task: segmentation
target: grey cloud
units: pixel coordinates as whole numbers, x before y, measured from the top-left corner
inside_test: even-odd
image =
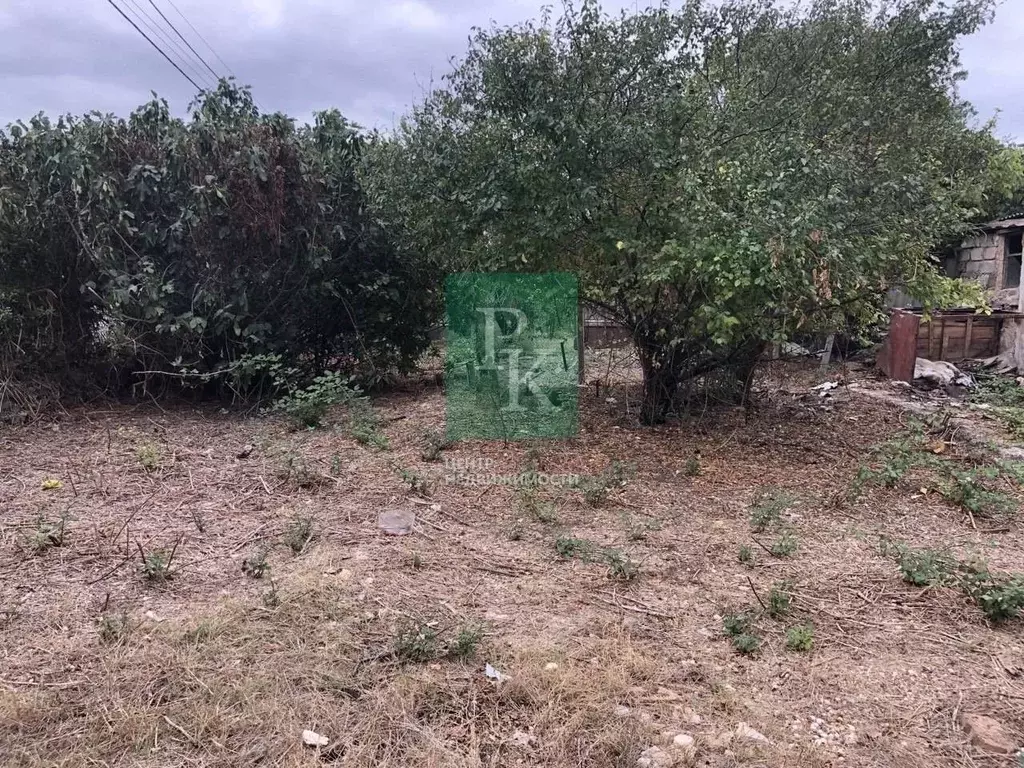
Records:
[[[494,22],[509,23],[537,16],[544,0],[379,0],[373,4],[351,0],[173,0],[244,83],[252,84],[256,98],[266,110],[280,110],[304,121],[316,110],[337,106],[348,118],[367,126],[389,127],[423,92],[423,88],[449,70],[449,58],[463,54],[470,28]],[[132,29],[105,0],[81,0],[73,4],[46,0],[0,0],[0,79],[5,97],[0,104],[0,125],[36,113],[80,113],[94,109],[125,115],[148,98],[151,90],[168,99],[174,111],[182,115],[195,90]],[[961,89],[984,120],[1000,110],[999,133],[1024,140],[1024,79],[1018,75],[1019,40],[1024,39],[1024,0],[1008,0],[998,10],[995,22],[964,43],[963,64],[972,73]],[[168,0],[156,2],[219,73],[224,69],[173,11]],[[116,0],[130,12],[142,8],[158,19],[149,0]],[[634,2],[607,2],[608,10],[634,6]]]

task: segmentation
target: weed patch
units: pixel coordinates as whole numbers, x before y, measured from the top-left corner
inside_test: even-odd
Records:
[[[762,532],[781,522],[781,514],[795,504],[797,498],[789,492],[782,489],[772,488],[766,488],[759,491],[749,509],[750,523],[752,530],[756,532]]]

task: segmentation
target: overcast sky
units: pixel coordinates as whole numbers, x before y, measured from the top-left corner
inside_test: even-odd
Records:
[[[241,82],[252,85],[257,100],[266,111],[280,110],[305,121],[316,110],[337,106],[347,117],[365,126],[389,127],[422,94],[425,87],[447,71],[449,57],[463,54],[471,27],[491,22],[510,23],[538,15],[543,0],[180,0],[114,0],[168,51],[173,46],[146,28],[149,23],[167,29],[154,7],[154,2],[220,75],[228,66]],[[82,113],[93,109],[125,115],[155,92],[168,99],[174,111],[182,114],[195,90],[104,0],[0,0],[0,125],[44,111]],[[1024,34],[1024,0],[1005,0],[992,24],[964,43],[962,59],[970,74],[962,89],[984,119],[1000,112],[998,133],[1005,138],[1024,140],[1024,80],[1021,63]],[[175,5],[224,61],[218,60],[177,12]],[[635,3],[609,0],[605,5],[610,11]],[[185,70],[196,80],[210,73],[197,63],[202,74]],[[169,30],[165,33],[186,51]]]

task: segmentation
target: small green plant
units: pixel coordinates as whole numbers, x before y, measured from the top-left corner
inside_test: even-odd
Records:
[[[963,574],[961,578],[961,587],[968,596],[972,598],[991,622],[1000,623],[1018,617],[1024,607],[1024,575],[998,576],[993,574],[984,566],[963,566]]]
[[[261,600],[263,604],[266,608],[271,609],[278,607],[281,603],[281,599],[276,584],[271,577],[269,589],[262,595]]]
[[[261,579],[270,572],[270,563],[267,561],[268,551],[267,547],[262,547],[255,552],[244,559],[241,566],[243,573],[254,579]]]
[[[1024,389],[1013,378],[1001,375],[988,375],[979,372],[976,376],[978,386],[970,396],[970,400],[992,406],[991,410],[1015,438],[1024,439]]]
[[[770,550],[771,554],[776,557],[787,557],[793,554],[798,547],[798,543],[797,539],[791,532],[785,531],[772,543]]]
[[[274,407],[285,414],[296,429],[314,429],[320,426],[329,408],[340,403],[352,401],[358,395],[358,391],[351,384],[351,379],[342,376],[336,372],[329,372],[316,377],[309,386],[294,390],[287,395],[277,400]]]
[[[484,637],[484,633],[481,627],[473,625],[468,625],[461,628],[458,633],[448,646],[448,655],[452,657],[465,660],[473,657]]]
[[[360,443],[381,450],[386,450],[390,447],[388,439],[380,430],[380,419],[373,407],[365,397],[360,397],[351,401],[349,405],[349,431],[352,437]]]
[[[791,650],[805,652],[812,650],[814,642],[814,629],[813,625],[808,623],[793,626],[788,629],[786,635],[786,647]]]
[[[684,476],[693,477],[700,475],[701,469],[700,456],[699,452],[695,451],[693,452],[684,465],[683,472]]]
[[[639,565],[632,560],[629,556],[616,549],[604,549],[601,553],[601,559],[608,567],[608,572],[609,578],[624,581],[632,581],[638,578],[640,572]]]
[[[993,574],[982,561],[962,562],[944,553],[923,549],[913,549],[897,542],[883,539],[879,548],[882,555],[895,558],[905,581],[918,586],[944,585],[957,587],[978,605],[990,621],[999,623],[1019,616],[1024,607],[1024,574]]]
[[[279,474],[282,478],[299,488],[315,488],[334,482],[331,477],[316,470],[305,457],[297,453],[287,452],[282,456]]]
[[[898,564],[902,577],[906,582],[919,586],[939,585],[947,582],[955,570],[956,564],[951,558],[942,553],[930,550],[904,548],[898,555]]]
[[[742,545],[739,549],[737,557],[739,562],[750,567],[754,562],[754,556],[750,547],[746,545]]]
[[[559,520],[555,503],[549,500],[542,499],[533,487],[524,487],[517,493],[517,498],[520,509],[523,513],[545,524],[556,524]]]
[[[627,516],[628,538],[632,541],[643,541],[647,539],[650,532],[660,530],[662,524],[657,519],[651,518],[643,518]]]
[[[795,497],[787,491],[775,488],[766,488],[759,491],[750,507],[750,526],[756,532],[762,532],[781,521],[781,514],[795,503]]]
[[[767,614],[773,618],[777,618],[786,615],[789,611],[791,607],[792,597],[791,593],[792,587],[792,583],[788,581],[781,581],[773,585],[768,595]]]
[[[137,457],[139,462],[148,473],[154,471],[160,466],[160,452],[158,446],[151,442],[145,442],[138,446],[137,451]]]
[[[106,613],[99,618],[97,626],[100,642],[109,645],[116,645],[125,641],[132,631],[132,626],[126,610],[119,613]]]
[[[760,640],[756,635],[745,633],[732,637],[732,643],[734,648],[740,653],[746,655],[754,654],[760,647]]]
[[[315,535],[315,526],[314,519],[307,515],[298,515],[288,524],[283,535],[283,542],[297,555],[302,553]]]
[[[585,502],[591,506],[598,506],[606,500],[611,490],[622,487],[626,484],[627,478],[633,474],[635,470],[631,465],[615,460],[598,476],[586,475],[580,477],[577,487],[582,491]]]
[[[68,516],[65,512],[57,521],[48,520],[40,516],[28,537],[28,543],[33,552],[40,554],[53,547],[60,547],[64,545],[66,538],[66,527]]]
[[[424,461],[431,462],[438,461],[441,457],[442,451],[450,447],[450,442],[438,431],[431,430],[424,434],[424,444],[421,453],[421,457]]]
[[[421,496],[430,496],[430,485],[429,480],[413,470],[407,469],[399,469],[399,475],[403,481],[408,485],[410,492],[414,493]]]
[[[571,536],[559,536],[555,542],[555,549],[560,556],[565,559],[570,559],[576,557],[584,559],[588,559],[593,551],[593,544],[589,541]]]
[[[871,465],[865,465],[860,468],[853,484],[853,493],[858,495],[866,484],[879,485],[889,488],[895,487],[911,470],[920,467],[933,467],[940,461],[937,456],[926,449],[927,437],[921,424],[913,424],[908,434],[881,444],[871,450]]]
[[[438,651],[438,634],[428,623],[414,622],[399,628],[396,634],[394,642],[394,654],[400,659],[413,662],[426,662],[435,658]]]
[[[951,469],[949,479],[939,485],[939,493],[949,501],[969,513],[983,517],[990,517],[1015,511],[1017,506],[1011,497],[1003,493],[986,488],[986,481],[991,481],[1000,477],[1000,469],[997,465],[966,470]]]
[[[753,617],[750,612],[729,613],[723,616],[723,629],[726,635],[733,637],[747,633],[750,631],[753,625]]]
[[[141,544],[137,544],[141,560],[141,568],[143,576],[146,580],[155,583],[161,583],[171,580],[174,574],[171,568],[176,551],[180,541],[180,537],[170,550],[163,548],[157,548],[146,552],[142,549]]]

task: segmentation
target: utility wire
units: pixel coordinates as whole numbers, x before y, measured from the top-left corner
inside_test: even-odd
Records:
[[[130,18],[124,12],[124,11],[111,0],[106,1],[127,21],[134,27],[136,31],[160,53],[185,79],[189,81],[196,90],[200,91],[204,90],[173,60]]]
[[[206,39],[177,6],[174,0],[166,0],[174,10],[185,22],[192,31],[213,54],[222,67],[233,77],[237,77],[231,68]],[[261,112],[266,113],[266,109],[253,94],[253,100]],[[154,0],[149,0],[152,4]],[[192,48],[190,44],[189,48]]]
[[[156,4],[154,0],[149,0],[150,3],[160,16],[177,36],[206,68],[213,76],[217,83],[222,78],[195,49],[166,16]]]
[[[204,89],[208,89],[202,69],[197,67],[189,55],[176,40],[170,37],[160,25],[136,0],[122,0],[122,3],[126,1],[134,10],[132,12],[139,21],[146,26],[151,33],[160,40],[166,49],[172,53],[185,65],[198,81],[203,83]],[[214,83],[218,80],[215,76]]]
[[[197,36],[214,55],[223,67],[233,76],[235,74],[231,69],[210,44],[187,18],[172,0],[168,0],[169,4],[188,25]]]

